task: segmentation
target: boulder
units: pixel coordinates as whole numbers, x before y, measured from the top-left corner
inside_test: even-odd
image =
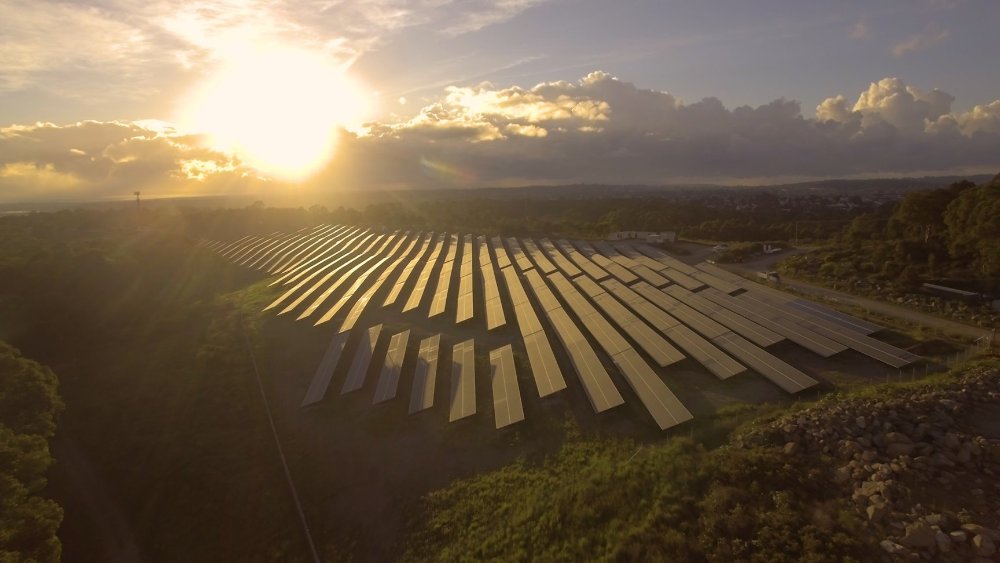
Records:
[[[961,443],[957,435],[953,433],[947,433],[942,439],[941,441],[944,446],[951,449],[957,449],[960,447]]]
[[[883,437],[886,444],[899,443],[911,443],[912,441],[907,435],[900,432],[887,432]]]
[[[913,443],[893,442],[888,444],[885,452],[891,457],[897,457],[905,455],[909,455],[913,453],[914,447]]]
[[[985,535],[977,534],[972,538],[972,547],[975,554],[980,557],[990,557],[996,553],[996,548],[992,539]]]
[[[917,522],[906,526],[905,534],[899,543],[904,546],[915,548],[923,548],[934,547],[936,544],[935,531],[926,524],[922,522]]]
[[[961,526],[962,530],[970,534],[974,535],[976,534],[985,536],[995,541],[1000,541],[1000,532],[974,523],[968,523]]]
[[[935,534],[935,540],[938,551],[942,553],[947,553],[951,551],[952,546],[950,537],[946,534],[938,530]]]
[[[795,442],[787,442],[784,447],[784,453],[788,455],[794,455],[798,453],[800,449],[799,443]]]
[[[868,517],[868,521],[872,523],[880,523],[885,517],[888,511],[886,509],[884,504],[878,505],[870,505],[865,509]]]
[[[890,554],[899,555],[903,555],[909,552],[907,549],[901,545],[888,539],[887,539],[880,542],[880,547],[885,551]]]
[[[931,514],[925,517],[924,520],[927,524],[932,526],[947,527],[947,525],[949,520],[947,516],[940,514],[934,513],[936,514]]]

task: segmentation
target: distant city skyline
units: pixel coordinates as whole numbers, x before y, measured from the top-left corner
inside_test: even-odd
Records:
[[[983,0],[932,0],[828,3],[773,0],[758,2],[507,0],[247,1],[67,2],[0,0],[0,199],[115,196],[142,190],[144,194],[204,194],[304,190],[498,186],[563,182],[670,183],[693,181],[744,183],[818,178],[996,172],[1000,165],[1000,43],[994,38],[1000,3]]]

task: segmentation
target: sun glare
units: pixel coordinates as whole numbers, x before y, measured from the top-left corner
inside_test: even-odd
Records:
[[[339,68],[318,55],[295,49],[254,49],[233,54],[227,64],[198,88],[181,106],[178,119],[184,129],[207,135],[214,148],[235,153],[248,164],[267,175],[290,181],[302,180],[319,170],[333,156],[340,128],[355,128],[361,125],[368,110],[366,98],[358,86]]]

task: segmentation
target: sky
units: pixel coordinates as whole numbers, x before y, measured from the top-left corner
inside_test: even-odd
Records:
[[[1000,171],[1000,45],[995,31],[1000,12],[997,0],[881,0],[825,2],[798,0],[651,0],[647,1],[547,0],[104,0],[92,1],[0,0],[0,200],[105,198],[142,193],[164,195],[473,187],[573,183],[769,183],[816,178],[989,173]]]

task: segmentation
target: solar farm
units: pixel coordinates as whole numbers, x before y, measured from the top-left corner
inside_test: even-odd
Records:
[[[236,264],[265,273],[280,294],[266,308],[333,333],[300,404],[304,407],[336,402],[343,394],[368,394],[373,405],[397,400],[407,405],[409,415],[435,411],[452,422],[491,414],[497,430],[525,420],[524,405],[579,386],[594,412],[602,413],[626,404],[619,385],[627,385],[654,426],[664,431],[694,418],[672,389],[672,369],[692,365],[707,378],[762,378],[792,396],[819,385],[819,381],[770,350],[788,343],[822,359],[852,350],[894,370],[921,361],[920,357],[872,337],[883,328],[824,306],[742,278],[710,263],[687,264],[650,245],[635,243],[386,231],[339,225],[323,225],[294,232],[245,237],[234,241],[204,240],[199,244]],[[405,330],[387,329],[383,319],[388,311],[402,316]],[[493,405],[477,405],[477,389],[488,389]],[[436,389],[446,385],[448,404],[435,404]]]

